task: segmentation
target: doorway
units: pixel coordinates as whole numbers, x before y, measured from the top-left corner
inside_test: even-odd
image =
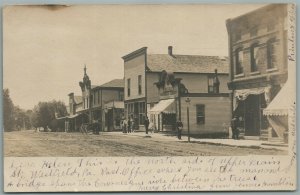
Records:
[[[249,95],[245,101],[245,136],[259,136],[260,134],[261,114],[260,103],[260,95]]]

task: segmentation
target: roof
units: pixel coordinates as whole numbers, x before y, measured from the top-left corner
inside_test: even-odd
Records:
[[[104,88],[124,88],[124,80],[122,79],[116,79],[112,80],[99,86],[99,87]]]
[[[82,102],[82,97],[80,96],[74,96],[74,100],[76,104],[78,104]]]
[[[229,73],[229,63],[227,57],[219,56],[213,56],[191,55],[178,55],[158,54],[147,54],[147,65],[148,71],[156,72],[160,72],[164,70],[171,72],[176,72],[199,73],[214,73],[216,68],[218,71],[218,73]]]

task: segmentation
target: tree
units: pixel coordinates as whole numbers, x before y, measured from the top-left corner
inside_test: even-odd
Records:
[[[14,129],[14,106],[9,94],[9,89],[3,89],[3,114],[4,130],[6,131],[10,131]]]
[[[20,108],[19,106],[15,106],[14,109],[15,127],[17,130],[24,129],[24,130],[27,129],[31,129],[32,127],[30,118],[30,114],[31,114],[30,110],[25,111],[25,110]]]
[[[60,101],[52,100],[54,101],[48,102],[39,102],[38,105],[35,106],[33,110],[34,113],[32,118],[32,122],[35,127],[43,127],[45,131],[46,130],[47,130],[49,126],[51,129],[56,130],[56,118],[65,116],[67,115],[67,111],[66,107],[64,103]]]

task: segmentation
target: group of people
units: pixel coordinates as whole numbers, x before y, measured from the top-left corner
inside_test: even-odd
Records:
[[[123,119],[122,122],[122,132],[125,133],[130,133],[134,132],[134,128],[135,126],[134,119],[132,118],[128,118],[130,119]]]

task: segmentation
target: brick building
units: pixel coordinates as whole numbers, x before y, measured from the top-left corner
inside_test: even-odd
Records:
[[[232,99],[232,113],[240,117],[240,126],[244,129],[243,133],[246,139],[265,139],[273,137],[277,137],[281,138],[282,134],[270,126],[267,116],[263,115],[263,111],[274,98],[283,86],[287,79],[287,7],[283,4],[272,4],[243,15],[230,19],[226,20],[229,42],[229,50],[230,68],[229,73],[230,81],[227,85],[233,94]]]
[[[187,132],[187,105],[190,109],[190,128],[192,134],[211,134],[221,132],[228,133],[228,128],[230,121],[230,100],[227,86],[228,78],[228,63],[227,58],[216,56],[174,55],[170,45],[167,54],[148,54],[146,46],[123,57],[124,62],[125,100],[125,116],[134,118],[137,129],[144,130],[143,124],[146,114],[157,130],[161,131],[168,130],[175,130],[173,124],[179,119],[183,122],[184,126],[183,133]],[[189,97],[190,103],[185,102]]]

